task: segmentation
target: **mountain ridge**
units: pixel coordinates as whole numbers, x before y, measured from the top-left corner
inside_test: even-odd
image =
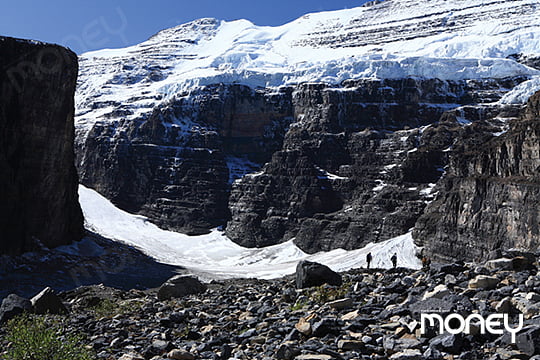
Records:
[[[262,27],[243,20],[228,22],[205,18],[159,32],[147,41],[125,49],[105,50],[83,54],[77,97],[77,163],[83,184],[99,191],[123,209],[145,215],[164,228],[198,235],[227,222],[227,235],[246,246],[270,245],[294,238],[305,252],[340,247],[353,248],[407,233],[433,196],[431,190],[449,164],[448,151],[473,121],[483,120],[488,125],[478,128],[483,139],[505,131],[509,119],[517,117],[518,109],[540,86],[537,50],[540,46],[540,19],[535,0],[496,1],[462,0],[457,2],[437,1],[388,0],[366,7],[310,14],[278,27]]]

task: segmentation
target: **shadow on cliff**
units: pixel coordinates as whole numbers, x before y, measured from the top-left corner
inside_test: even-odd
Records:
[[[27,253],[20,256],[0,256],[0,300],[12,292],[21,296],[30,297],[36,294],[48,285],[58,291],[68,290],[85,285],[103,284],[107,286],[125,290],[134,289],[141,290],[158,287],[169,278],[181,272],[184,268],[160,263],[135,248],[103,237],[88,230],[86,236],[82,241],[66,247]]]

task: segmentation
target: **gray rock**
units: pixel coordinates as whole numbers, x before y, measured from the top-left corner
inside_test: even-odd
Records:
[[[421,351],[417,349],[405,349],[405,350],[398,352],[394,354],[389,357],[390,360],[422,360],[423,358]]]
[[[301,289],[326,284],[338,286],[342,285],[342,279],[340,275],[324,265],[318,263],[302,260],[297,264],[296,271],[296,288]]]
[[[362,341],[356,340],[339,340],[337,346],[338,344],[338,349],[347,351],[356,350],[360,350],[364,348],[364,344]]]
[[[465,341],[461,334],[441,334],[430,340],[430,346],[438,350],[453,354],[457,354],[461,353],[464,345]]]
[[[60,299],[56,294],[54,290],[49,287],[47,287],[31,299],[32,306],[35,313],[40,314],[64,314],[68,312],[67,309]]]
[[[422,301],[415,302],[409,305],[409,309],[413,317],[419,319],[422,313],[437,313],[442,315],[446,315],[451,313],[455,308],[455,304],[452,302],[445,299],[430,298]]]
[[[370,80],[366,79],[346,81],[347,95],[341,89],[322,84],[313,83],[297,85],[292,94],[292,104],[296,116],[305,120],[295,122],[286,134],[281,151],[276,151],[257,177],[246,176],[233,184],[230,199],[231,219],[227,225],[227,233],[233,241],[249,247],[275,244],[294,237],[295,243],[303,250],[311,253],[339,248],[352,249],[406,232],[423,213],[427,199],[433,198],[425,184],[437,182],[441,175],[440,169],[449,161],[444,150],[452,145],[455,139],[463,129],[456,120],[439,125],[432,125],[425,131],[417,131],[420,124],[432,124],[441,118],[445,110],[440,105],[451,101],[470,103],[471,96],[480,101],[481,88],[496,86],[497,81],[480,81],[470,87],[470,83],[441,81],[437,79],[400,79]],[[468,107],[466,116],[474,121],[495,111],[482,111],[481,116],[478,108]],[[365,109],[356,108],[359,103],[370,104]],[[456,116],[463,116],[463,112],[456,111]],[[450,97],[447,88],[453,89]],[[442,97],[434,94],[447,94]]]
[[[450,293],[448,289],[444,284],[440,284],[435,287],[432,291],[429,291],[424,294],[423,299],[424,300],[431,298],[437,298],[442,299],[449,295]]]
[[[495,270],[512,270],[513,268],[513,264],[512,259],[504,258],[501,258],[492,260],[486,262],[486,266],[488,269]]]
[[[524,328],[517,334],[516,339],[516,345],[518,349],[530,356],[540,353],[540,326],[530,326],[525,328]]]
[[[495,310],[499,313],[510,313],[510,312],[512,308],[512,302],[510,297],[506,297],[501,300],[495,305]]]
[[[327,303],[325,304],[332,308],[337,310],[341,310],[349,308],[353,306],[353,300],[350,298],[345,298],[341,299],[338,299]]]
[[[201,293],[206,291],[207,287],[199,281],[196,277],[182,275],[178,275],[173,277],[168,280],[159,288],[157,296],[160,301],[169,299],[174,298],[180,298],[189,295]]]
[[[167,358],[169,359],[180,360],[193,360],[197,358],[194,355],[187,351],[179,349],[173,349],[167,354]]]
[[[296,360],[330,360],[334,359],[334,357],[330,355],[322,354],[305,354],[303,355],[299,355],[294,358]]]
[[[285,342],[279,346],[276,352],[276,358],[279,360],[291,360],[300,354],[300,350],[297,348],[297,344],[294,342]]]
[[[30,300],[21,297],[15,294],[10,294],[3,300],[0,309],[0,325],[10,320],[16,316],[25,312],[29,312],[33,309]]]
[[[134,353],[127,353],[129,354],[124,354],[117,359],[119,360],[145,360],[145,359],[142,355]]]
[[[525,298],[520,296],[512,297],[511,302],[514,308],[516,309],[524,315],[525,319],[529,319],[539,314],[540,314],[540,304],[536,304]]]
[[[329,334],[339,334],[340,329],[335,319],[331,318],[323,318],[317,322],[312,325],[312,335],[316,337],[323,337]]]
[[[484,275],[479,275],[474,278],[475,279],[470,280],[469,284],[469,288],[474,289],[487,289],[487,290],[495,288],[499,282],[499,280],[497,277]]]

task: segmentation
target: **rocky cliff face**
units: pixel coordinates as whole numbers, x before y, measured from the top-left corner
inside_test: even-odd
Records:
[[[351,249],[406,233],[415,223],[432,197],[431,191],[443,172],[448,161],[447,154],[454,141],[464,130],[463,122],[489,115],[489,106],[484,104],[498,99],[506,86],[513,87],[520,79],[493,80],[478,82],[455,82],[432,79],[425,80],[403,79],[376,81],[349,81],[342,89],[319,84],[306,84],[294,89],[293,98],[296,120],[286,135],[282,149],[276,152],[260,173],[249,175],[234,183],[229,201],[232,219],[227,226],[227,236],[245,246],[265,246],[295,238],[295,243],[305,251],[312,252],[337,248]],[[439,123],[441,115],[460,104],[465,105],[456,110],[461,119],[445,115]]]
[[[83,231],[83,219],[77,196],[78,179],[74,163],[73,141],[74,137],[74,95],[78,68],[76,55],[70,51],[61,47],[3,37],[0,37],[0,222],[0,253],[18,253],[29,250],[40,244],[50,247],[66,244],[81,238]]]
[[[540,216],[538,206],[540,195],[540,92],[530,98],[522,115],[508,124],[508,131],[494,135],[482,129],[482,123],[473,124],[451,153],[449,166],[446,174],[438,186],[438,195],[435,201],[428,206],[425,214],[418,221],[414,235],[419,245],[426,247],[426,252],[438,260],[460,259],[469,260],[477,260],[500,248],[515,248],[536,249],[540,243]]]
[[[464,138],[480,145],[507,126],[509,118],[516,117],[516,109],[540,87],[537,50],[539,46],[540,20],[536,0],[456,0],[387,0],[348,10],[310,14],[279,27],[259,27],[244,19],[230,22],[203,18],[160,32],[146,41],[130,48],[92,52],[80,56],[81,69],[77,95],[77,162],[82,183],[97,190],[125,210],[145,215],[164,228],[197,234],[226,223],[226,234],[244,246],[263,246],[291,239],[308,252],[343,247],[348,249],[409,232],[434,196],[433,188]]]
[[[200,234],[225,223],[230,215],[227,206],[230,181],[251,171],[270,158],[271,154],[281,146],[286,126],[292,120],[292,110],[289,89],[274,93],[264,90],[256,91],[246,86],[217,84],[193,93],[185,93],[162,107],[158,107],[148,116],[132,121],[123,121],[124,113],[117,111],[107,114],[108,123],[95,123],[78,151],[79,170],[82,183],[99,191],[123,209],[148,216],[162,227],[192,234]]]
[[[485,115],[486,109],[477,105],[495,101],[526,78],[518,77],[509,79],[466,81],[445,81],[434,79],[359,80],[346,82],[341,86],[311,83],[274,89],[253,89],[247,86],[216,84],[182,94],[134,121],[125,121],[126,112],[116,109],[102,116],[107,122],[95,122],[79,145],[78,160],[81,183],[96,189],[126,210],[148,216],[162,227],[192,234],[200,234],[227,222],[227,235],[244,246],[266,246],[296,237],[296,243],[307,251],[329,250],[336,247],[355,248],[369,241],[376,241],[402,234],[412,228],[430,198],[430,189],[440,176],[446,161],[445,149],[452,144],[454,132],[461,128],[457,121],[425,130],[425,126],[436,122],[444,112],[461,105],[461,117],[475,120]],[[230,194],[230,183],[237,178],[243,178],[235,183]],[[268,162],[261,174],[256,173]]]

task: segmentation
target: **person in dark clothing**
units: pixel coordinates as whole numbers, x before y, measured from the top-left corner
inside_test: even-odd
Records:
[[[424,270],[426,271],[430,269],[431,260],[426,256],[423,256],[421,260],[422,261],[422,265],[423,269]]]
[[[370,264],[372,260],[372,256],[371,252],[366,255],[367,269],[370,269]]]
[[[394,270],[397,266],[397,255],[398,254],[394,253],[391,258],[391,259],[393,266]]]

